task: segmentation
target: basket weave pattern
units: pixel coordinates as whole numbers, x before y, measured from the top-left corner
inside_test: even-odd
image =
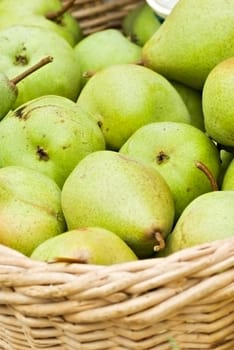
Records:
[[[90,0],[76,0],[72,10],[73,15],[79,22],[84,34],[89,34],[101,30],[112,27],[113,28],[120,28],[123,17],[133,8],[139,4],[145,2],[142,0],[98,0],[94,1]],[[64,3],[68,2],[65,0]]]
[[[173,350],[173,342],[185,350],[203,349],[234,350],[234,239],[228,239],[183,250],[166,258],[150,259],[104,267],[90,265],[57,263],[49,264],[33,261],[5,247],[0,246],[0,349],[7,350],[45,349],[62,350],[102,350],[106,349],[121,350]]]

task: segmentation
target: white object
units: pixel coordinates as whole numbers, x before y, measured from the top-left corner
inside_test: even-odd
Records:
[[[146,1],[148,4],[160,17],[165,18],[168,16],[173,8],[179,0],[146,0]]]

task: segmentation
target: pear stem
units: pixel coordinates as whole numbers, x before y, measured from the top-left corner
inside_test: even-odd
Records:
[[[26,70],[14,78],[10,80],[12,83],[16,85],[18,83],[26,77],[37,70],[49,63],[53,61],[53,57],[49,56],[46,57],[42,59],[37,63]]]
[[[218,185],[218,184],[215,178],[211,172],[205,164],[199,161],[195,161],[197,162],[195,163],[197,168],[203,172],[207,177],[210,182],[212,190],[214,191],[218,191],[219,190]]]
[[[161,233],[159,232],[155,232],[154,236],[155,236],[156,239],[158,244],[154,246],[154,251],[157,252],[165,248],[165,241]]]
[[[75,1],[76,0],[71,0],[66,3],[64,4],[63,5],[58,11],[51,12],[46,15],[46,18],[49,20],[55,21],[59,18],[72,7]]]
[[[88,263],[87,259],[78,258],[66,257],[56,257],[51,261],[48,262],[51,263],[58,263],[56,262],[71,263],[86,264]]]
[[[96,74],[96,72],[90,71],[85,71],[84,73],[83,71],[82,77],[85,78],[90,78]]]

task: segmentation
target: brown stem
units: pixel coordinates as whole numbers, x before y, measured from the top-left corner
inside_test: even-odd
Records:
[[[154,246],[154,251],[157,252],[165,248],[165,241],[161,233],[159,232],[155,232],[155,237],[157,241],[158,244]]]
[[[16,85],[19,82],[32,73],[49,63],[53,61],[53,57],[49,56],[46,57],[42,59],[37,63],[15,77],[16,78],[11,79],[11,82]]]
[[[218,185],[218,184],[215,178],[211,172],[205,164],[199,161],[195,161],[197,162],[195,163],[197,168],[203,172],[207,177],[210,182],[212,190],[214,191],[218,191],[219,190]]]
[[[82,77],[85,78],[90,78],[96,74],[96,72],[90,71],[85,71],[84,73],[83,71]]]
[[[80,258],[64,257],[56,257],[51,261],[48,262],[53,263],[59,262],[68,263],[74,263],[85,264],[89,262],[85,259]]]
[[[47,14],[46,13],[46,18],[49,20],[55,21],[59,18],[72,7],[75,1],[76,0],[71,0],[69,1],[62,6],[61,9],[57,10],[58,11],[51,12]]]

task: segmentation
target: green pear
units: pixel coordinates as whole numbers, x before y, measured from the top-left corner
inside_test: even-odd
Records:
[[[221,188],[223,190],[233,190],[234,192],[234,159],[232,154],[232,159],[227,167],[223,177]]]
[[[234,56],[234,45],[233,41],[234,33],[234,9],[232,0],[225,1],[215,0],[197,0],[195,6],[194,0],[180,0],[175,6],[170,14],[151,38],[147,41],[142,50],[142,59],[145,65],[150,68],[163,75],[168,79],[178,81],[198,90],[202,90],[205,81],[212,68],[220,62],[229,57]]]
[[[62,195],[61,200],[63,210],[68,227],[70,230],[81,227],[92,226],[97,226],[105,228],[115,233],[127,243],[137,256],[142,258],[151,256],[155,249],[160,249],[163,245],[163,239],[171,230],[174,219],[174,203],[171,192],[167,184],[161,175],[155,170],[115,151],[104,150],[94,152],[86,156],[75,168],[67,178],[62,189]]]
[[[36,64],[23,72],[16,77],[10,80],[3,72],[0,72],[0,90],[1,94],[0,111],[0,119],[2,119],[12,108],[17,98],[18,92],[17,84],[29,75],[31,74],[38,69],[42,67],[50,62],[52,62],[53,58],[51,56],[47,56]]]
[[[9,112],[0,124],[0,140],[1,146],[0,163],[0,167],[12,165],[19,165],[31,168],[41,172],[49,176],[61,187],[69,174],[81,159],[91,152],[105,149],[105,143],[103,135],[95,120],[79,108],[76,103],[62,96],[47,95],[34,99],[22,105],[15,110]]]
[[[210,181],[197,164],[200,164],[211,172],[213,176],[217,181],[221,166],[219,152],[214,143],[210,140],[206,134],[199,129],[189,124],[172,122],[156,122],[144,126],[138,129],[125,143],[121,148],[119,152],[155,168],[164,178],[168,184],[173,195],[175,203],[175,218],[177,219],[188,204],[195,198],[201,194],[212,190]]]
[[[32,99],[44,95],[53,94],[63,96],[72,100],[76,100],[81,87],[81,83],[80,68],[75,56],[73,49],[61,36],[51,30],[36,26],[30,26],[16,25],[0,31],[0,71],[4,72],[10,80],[20,74],[28,68],[35,64],[44,57],[49,56],[53,57],[53,62],[32,74],[18,84],[18,95],[14,107],[15,108]]]
[[[202,94],[201,92],[183,84],[175,81],[171,81],[171,83],[180,95],[182,98],[190,114],[191,120],[191,124],[203,131],[205,131],[204,121],[204,117],[202,105]]]
[[[202,100],[203,101],[204,121],[206,130],[209,136],[221,145],[234,147],[234,106],[233,102],[234,98],[234,56],[221,62],[214,67],[209,74],[204,84]]]
[[[147,42],[156,31],[160,27],[161,23],[159,19],[155,14],[151,7],[146,3],[141,3],[133,9],[128,12],[125,16],[122,23],[123,32],[134,42],[139,45],[142,46]]]
[[[61,191],[54,181],[45,175],[31,169],[17,166],[8,166],[0,169],[0,219],[1,223],[0,228],[0,243],[16,250],[24,254],[29,256],[36,247],[45,240],[61,233],[65,231],[66,226],[61,207]]]
[[[14,25],[34,25],[49,29],[55,32],[61,36],[73,47],[82,37],[82,31],[78,21],[72,15],[68,10],[73,4],[75,0],[66,2],[66,4],[58,0],[39,0],[35,1],[27,0],[22,0],[18,1],[12,0],[0,0],[0,12],[1,16],[0,27],[0,31]]]
[[[234,218],[233,214],[234,202],[234,191],[213,191],[201,195],[193,200],[185,209],[178,220],[173,230],[170,235],[168,235],[166,242],[165,255],[167,255],[186,248],[201,244],[223,239],[234,236]]]
[[[101,265],[109,265],[138,260],[137,257],[131,249],[119,236],[112,232],[103,228],[97,227],[84,227],[65,232],[55,237],[50,238],[42,243],[37,247],[35,249],[31,255],[31,259],[49,262],[55,262],[57,261],[83,263]]]
[[[77,59],[79,63],[81,69],[82,79],[82,86],[84,86],[88,79],[98,71],[101,69],[114,64],[123,63],[138,63],[141,59],[141,48],[137,45],[133,43],[126,37],[117,29],[113,29],[111,28],[96,32],[89,35],[84,38],[74,47],[74,51]]]
[[[224,149],[221,149],[220,151],[221,169],[220,174],[218,179],[219,187],[222,187],[223,179],[227,169],[229,165],[233,159],[234,157],[234,153],[229,152]]]
[[[81,108],[85,110],[97,120],[105,137],[107,149],[118,150],[137,129],[146,124],[157,121],[173,121],[190,123],[190,115],[181,97],[174,87],[162,76],[147,68],[136,64],[120,64],[107,67],[94,75],[88,82],[82,90],[78,98],[77,103]]]

